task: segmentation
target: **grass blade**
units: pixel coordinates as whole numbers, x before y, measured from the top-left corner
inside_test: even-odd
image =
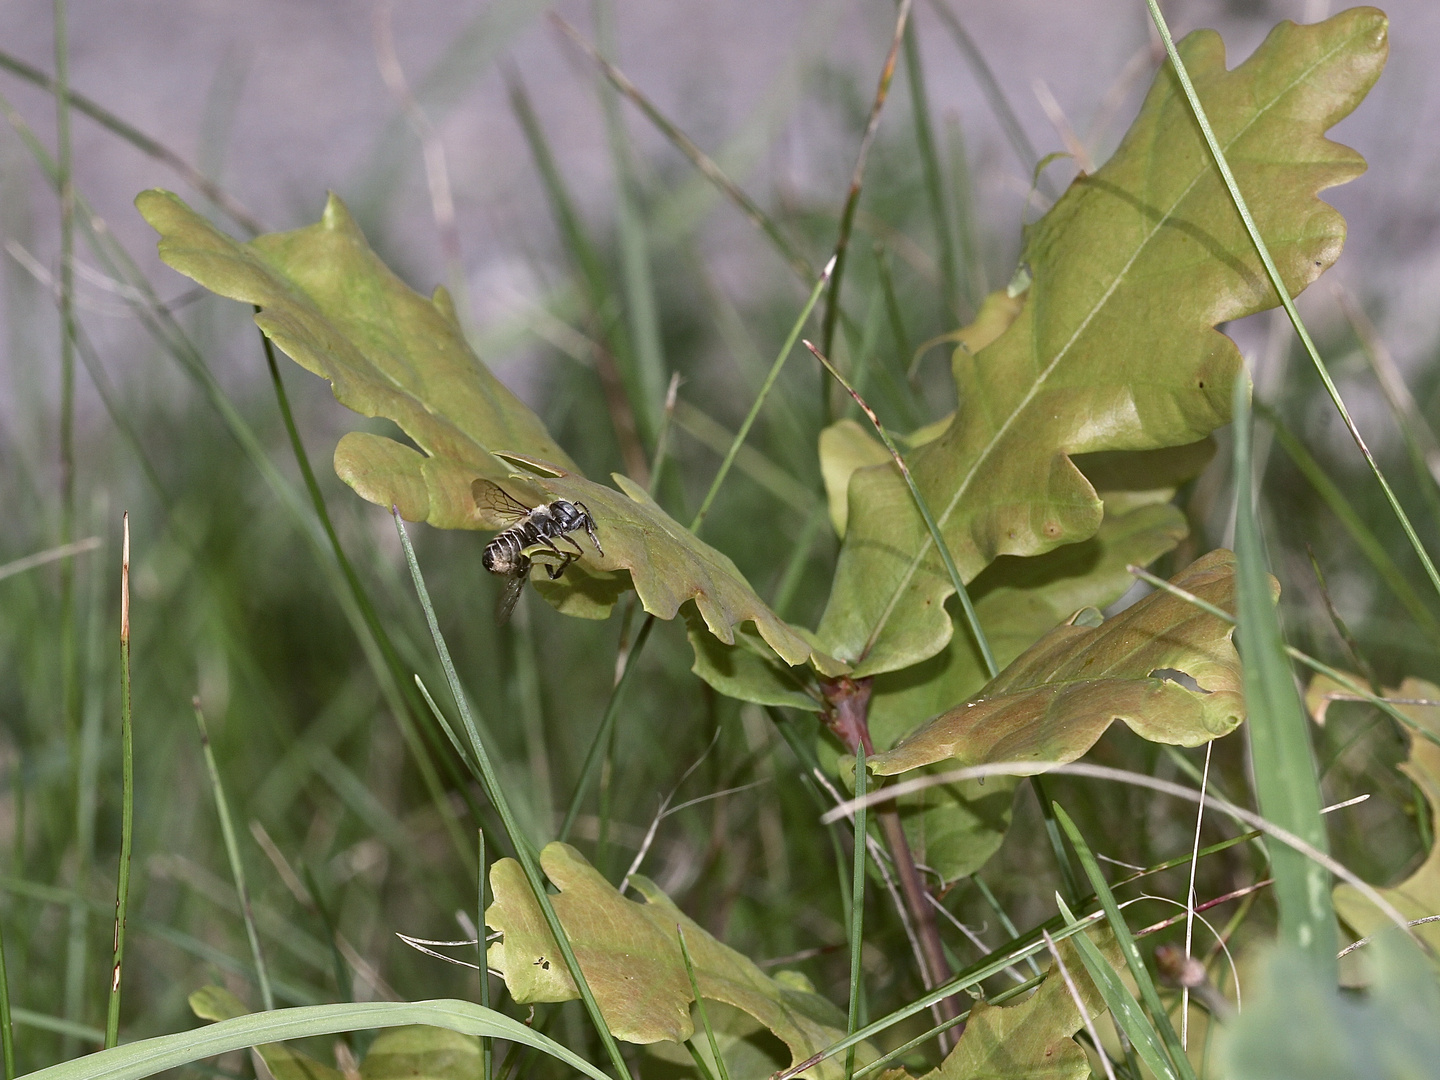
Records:
[[[253,914],[241,856],[230,811],[214,756],[200,700],[197,696],[192,703],[201,741],[202,751],[216,804],[217,813],[249,943],[255,975],[264,1008],[267,1012],[275,1008],[274,997]]]
[[[683,926],[677,923],[677,932],[682,957],[694,998],[716,1067],[719,1071],[719,1080],[730,1080],[728,1067],[720,1051],[696,977],[692,959],[683,931]],[[697,1065],[704,1065],[703,1058],[697,1058]]]
[[[517,1020],[468,1002],[451,998],[411,1002],[380,1002],[329,1004],[255,1013],[221,1021],[201,1028],[142,1040],[29,1073],[26,1080],[137,1080],[209,1057],[262,1044],[355,1031],[415,1025],[438,1027],[470,1035],[501,1038],[543,1051],[594,1080],[610,1080],[606,1074],[576,1054]]]
[[[992,679],[999,674],[999,668],[964,583],[947,545],[929,508],[914,481],[904,460],[874,411],[832,364],[823,352],[806,340],[806,346],[825,368],[853,398],[866,415],[895,462],[909,489],[918,510],[924,520],[962,606],[967,625],[984,661],[988,675]]]
[[[1440,642],[1440,620],[1420,601],[1399,567],[1338,485],[1330,478],[1304,445],[1270,407],[1257,402],[1254,412],[1266,421],[1280,446],[1341,524],[1381,579],[1415,622],[1435,642]]]
[[[491,1006],[485,919],[486,901],[487,869],[485,835],[483,829],[477,829],[477,890],[478,912],[476,928],[480,991],[480,1006],[488,1010]],[[483,1035],[481,1040],[483,1080],[493,1080],[494,1068],[494,1039]]]
[[[900,0],[893,37],[879,80],[857,156],[844,206],[841,213],[838,234],[834,251],[831,284],[822,321],[822,351],[828,356],[833,350],[833,340],[840,313],[840,293],[849,241],[853,227],[869,154],[888,95],[898,55],[912,6],[912,0]],[[829,412],[828,407],[821,412],[828,424]],[[829,396],[827,386],[822,400],[828,404]]]
[[[1171,1074],[1186,1080],[1195,1080],[1194,1072],[1183,1049],[1129,928],[1096,859],[1071,819],[1061,806],[1054,804],[1055,814],[1069,839],[1110,923],[1120,949],[1135,980],[1152,1023],[1167,1051],[1172,1064]],[[1086,940],[1082,934],[1078,940]]]
[[[1179,55],[1157,0],[1146,0],[1153,21],[1163,41],[1167,54],[1221,176],[1261,260],[1267,275],[1328,394],[1352,437],[1381,487],[1390,506],[1424,568],[1436,593],[1440,596],[1440,573],[1365,442],[1300,316],[1263,239],[1210,124],[1187,71]]]
[[[835,268],[835,260],[833,257],[822,273],[785,340],[757,396],[734,438],[690,526],[692,532],[698,531],[751,428],[778,377],[785,362]]]
[[[734,204],[768,239],[793,272],[803,281],[813,281],[814,271],[771,217],[732,180],[711,157],[704,153],[694,141],[659,111],[649,99],[618,67],[606,59],[572,26],[557,15],[552,15],[553,22],[579,47],[616,89],[633,103],[668,141],[688,159],[701,175]]]
[[[105,1045],[107,1049],[117,1045],[121,994],[122,966],[124,953],[134,826],[134,788],[133,743],[130,660],[130,533],[128,511],[123,517],[120,636],[122,792],[121,848],[118,872],[112,973],[107,1010]]]
[[[866,870],[867,808],[863,804],[854,817],[854,862],[851,892],[850,945],[850,990],[848,1007],[847,1034],[853,1035],[862,1022],[860,1014],[863,988],[861,964],[863,945],[864,905]],[[857,797],[863,799],[868,780],[865,762],[865,748],[862,743],[857,749],[855,763],[855,791]],[[844,1073],[847,1080],[853,1079],[856,1049],[853,1045],[846,1050]]]
[[[615,179],[615,208],[622,276],[634,353],[632,370],[625,372],[628,392],[642,439],[648,451],[653,451],[658,434],[666,378],[664,355],[650,259],[649,242],[639,204],[639,185],[632,150],[615,90],[606,83],[600,84],[600,92]],[[592,6],[600,51],[614,55],[613,14],[608,0],[595,0]]]
[[[939,159],[936,148],[915,22],[912,18],[906,25],[903,40],[906,75],[910,90],[915,136],[931,211],[933,227],[938,241],[941,273],[944,289],[943,308],[953,316],[957,313],[960,296],[959,269],[956,240]],[[900,356],[903,363],[910,354],[908,348],[902,348]]]
[[[1080,957],[1092,981],[1101,994],[1118,1028],[1126,1035],[1140,1057],[1155,1076],[1167,1080],[1179,1080],[1154,1029],[1136,1000],[1094,943],[1083,933],[1074,937]],[[1063,898],[1057,894],[1056,900],[1063,917],[1073,922],[1073,917]]]
[[[1258,808],[1262,815],[1324,853],[1328,848],[1315,763],[1305,712],[1296,689],[1271,592],[1264,548],[1253,509],[1250,412],[1247,379],[1234,384],[1234,459],[1236,503],[1237,614],[1244,662],[1244,686],[1249,714],[1249,746]],[[1281,939],[1296,948],[1332,981],[1337,975],[1338,932],[1331,897],[1330,875],[1321,865],[1286,847],[1270,844],[1270,859],[1274,876]]]
[[[525,840],[473,718],[446,643],[442,634],[409,537],[398,511],[391,508],[410,572],[441,662],[487,796],[499,815],[537,902],[555,939],[600,1038],[605,1047],[618,1078],[629,1080],[630,1075],[613,1036],[606,1024],[564,929],[553,908],[537,861]]]
[[[638,667],[638,658],[655,624],[655,616],[647,615],[626,658],[624,670],[613,688],[598,728],[589,748],[557,838],[563,842],[567,839],[590,787],[597,773],[619,710],[619,704],[634,672]]]
[[[72,110],[86,115],[146,155],[167,165],[253,237],[265,231],[264,225],[230,194],[175,152],[112,113],[93,100],[66,86],[66,96]],[[7,71],[58,97],[59,91],[58,82],[40,70],[7,53],[0,52],[0,69]]]

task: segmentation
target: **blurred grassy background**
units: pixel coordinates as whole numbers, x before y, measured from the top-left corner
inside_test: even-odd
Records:
[[[393,936],[463,937],[455,912],[475,910],[474,872],[443,823],[448,813],[473,838],[472,793],[442,742],[420,727],[445,798],[432,800],[378,665],[368,660],[325,551],[234,436],[248,428],[285,485],[304,496],[247,310],[191,292],[159,262],[129,199],[145,186],[187,187],[173,173],[79,115],[74,120],[75,185],[163,296],[217,383],[209,394],[128,304],[136,295],[78,240],[75,305],[80,326],[75,536],[101,542],[75,560],[76,708],[67,711],[59,565],[0,578],[0,911],[27,1068],[90,1045],[105,1008],[118,836],[118,534],[123,509],[135,535],[133,637],[138,816],[124,1031],[129,1038],[187,1025],[187,992],[218,979],[258,1004],[189,702],[199,694],[236,818],[280,1002],[474,994],[475,975],[414,953]],[[546,22],[540,2],[500,0],[481,5],[399,4],[379,16],[447,164],[455,226],[437,228],[422,146],[381,74],[388,56],[369,5],[70,5],[73,86],[178,151],[275,229],[309,223],[331,187],[347,199],[377,250],[418,289],[457,280],[477,351],[537,409],[590,476],[634,468],[638,456],[611,391],[629,356],[682,376],[663,502],[678,518],[692,513],[805,292],[770,245],[627,105],[617,154],[593,67]],[[954,268],[939,237],[903,63],[872,156],[844,293],[852,320],[837,348],[888,423],[905,430],[954,406],[941,348],[907,378],[917,347],[965,321],[982,295],[1010,279],[1022,221],[1035,219],[1075,167],[1060,160],[1033,192],[1028,169],[1072,131],[1102,161],[1123,131],[1156,63],[1140,9],[1035,2],[951,6],[1009,101],[1023,139],[1007,133],[976,68],[935,6],[916,5],[916,31]],[[763,711],[717,697],[692,676],[682,626],[660,625],[620,718],[610,768],[576,835],[617,880],[664,795],[703,757],[676,800],[762,783],[667,817],[644,869],[704,926],[757,960],[810,953],[795,963],[838,1002],[848,977],[837,862],[798,764]],[[763,205],[812,265],[826,259],[894,14],[890,5],[626,4],[614,15],[614,56],[630,77]],[[1412,137],[1440,113],[1440,78],[1430,63],[1440,12],[1422,0],[1393,9],[1391,65],[1373,96],[1334,136],[1368,155],[1371,174],[1334,194],[1352,224],[1347,256],[1301,303],[1361,424],[1431,546],[1440,536],[1434,481],[1418,475],[1373,369],[1375,350],[1345,319],[1330,278],[1345,282],[1425,418],[1440,415],[1434,141]],[[1434,603],[1374,485],[1279,322],[1264,315],[1233,330],[1259,368],[1258,388],[1294,440],[1259,432],[1265,518],[1292,642],[1340,667],[1353,668],[1311,569],[1308,543],[1365,658],[1387,682],[1435,671]],[[546,839],[568,798],[612,682],[621,624],[563,620],[534,596],[498,631],[479,536],[413,530],[448,641],[534,838]],[[0,565],[54,547],[61,533],[56,196],[20,136],[0,127],[0,227],[5,239]],[[814,447],[824,408],[815,365],[794,356],[705,533],[789,619],[814,624],[837,547],[822,510]],[[1398,875],[1430,841],[1420,796],[1391,767],[1404,753],[1389,721],[1352,706],[1317,734],[1327,802],[1372,794],[1332,821],[1340,857],[1372,881]],[[338,434],[363,424],[284,358],[282,373],[337,530],[408,669],[440,679],[387,515],[342,487],[327,464]],[[1144,866],[1187,851],[1194,817],[1145,795],[1056,779],[1052,787],[1102,854]],[[1022,929],[1050,913],[1054,865],[1026,788],[1007,845],[981,875]],[[1217,25],[1238,61],[1278,18],[1321,18],[1324,3],[1167,4],[1176,31]],[[918,989],[898,920],[874,897],[865,958],[873,1011]],[[546,188],[509,93],[518,77],[601,268],[598,291]],[[1224,454],[1182,497],[1196,531],[1175,564],[1229,538],[1228,463]],[[53,71],[51,10],[30,1],[0,10],[3,49]],[[1115,731],[1095,750],[1098,760],[1174,777],[1197,764]],[[1201,866],[1200,897],[1254,881],[1256,853],[1238,847]],[[53,150],[54,101],[6,74],[0,93]],[[992,944],[1002,939],[996,914],[968,882],[946,897],[951,910]],[[1214,778],[1230,794],[1246,789],[1240,737],[1217,744]],[[554,1034],[583,1041],[578,1011],[563,1008]],[[554,5],[593,39],[589,4]],[[1150,890],[1183,896],[1179,869]],[[1246,927],[1269,920],[1263,896]],[[789,718],[808,739],[816,721]]]

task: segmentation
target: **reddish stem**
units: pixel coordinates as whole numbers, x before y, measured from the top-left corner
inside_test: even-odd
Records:
[[[919,942],[922,980],[928,990],[947,981],[953,974],[946,959],[933,908],[906,837],[896,803],[892,800],[873,809],[894,863],[903,899],[912,919]],[[876,752],[868,729],[868,712],[872,683],[868,677],[855,680],[843,676],[823,684],[828,708],[824,715],[829,728],[853,754],[863,745],[867,758]],[[959,1016],[958,1003],[950,996],[937,1004],[936,1011],[941,1022]],[[947,1042],[958,1038],[962,1027],[945,1032]],[[863,843],[864,839],[858,836],[855,843]]]

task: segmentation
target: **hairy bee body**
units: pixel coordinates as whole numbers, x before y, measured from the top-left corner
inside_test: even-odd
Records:
[[[482,553],[482,564],[488,572],[508,578],[497,608],[497,621],[502,623],[508,618],[536,561],[542,559],[549,579],[558,579],[569,565],[583,555],[583,550],[570,533],[584,529],[599,555],[604,554],[598,539],[596,523],[585,504],[561,499],[529,509],[489,480],[475,480],[473,490],[477,505],[501,517],[511,517],[515,522],[494,536]],[[560,548],[561,543],[568,544],[569,548]]]

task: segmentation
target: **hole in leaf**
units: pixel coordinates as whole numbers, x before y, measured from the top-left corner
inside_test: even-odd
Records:
[[[1194,678],[1187,673],[1178,669],[1168,668],[1156,668],[1149,673],[1149,677],[1172,682],[1193,693],[1206,694],[1211,693],[1199,685]]]

